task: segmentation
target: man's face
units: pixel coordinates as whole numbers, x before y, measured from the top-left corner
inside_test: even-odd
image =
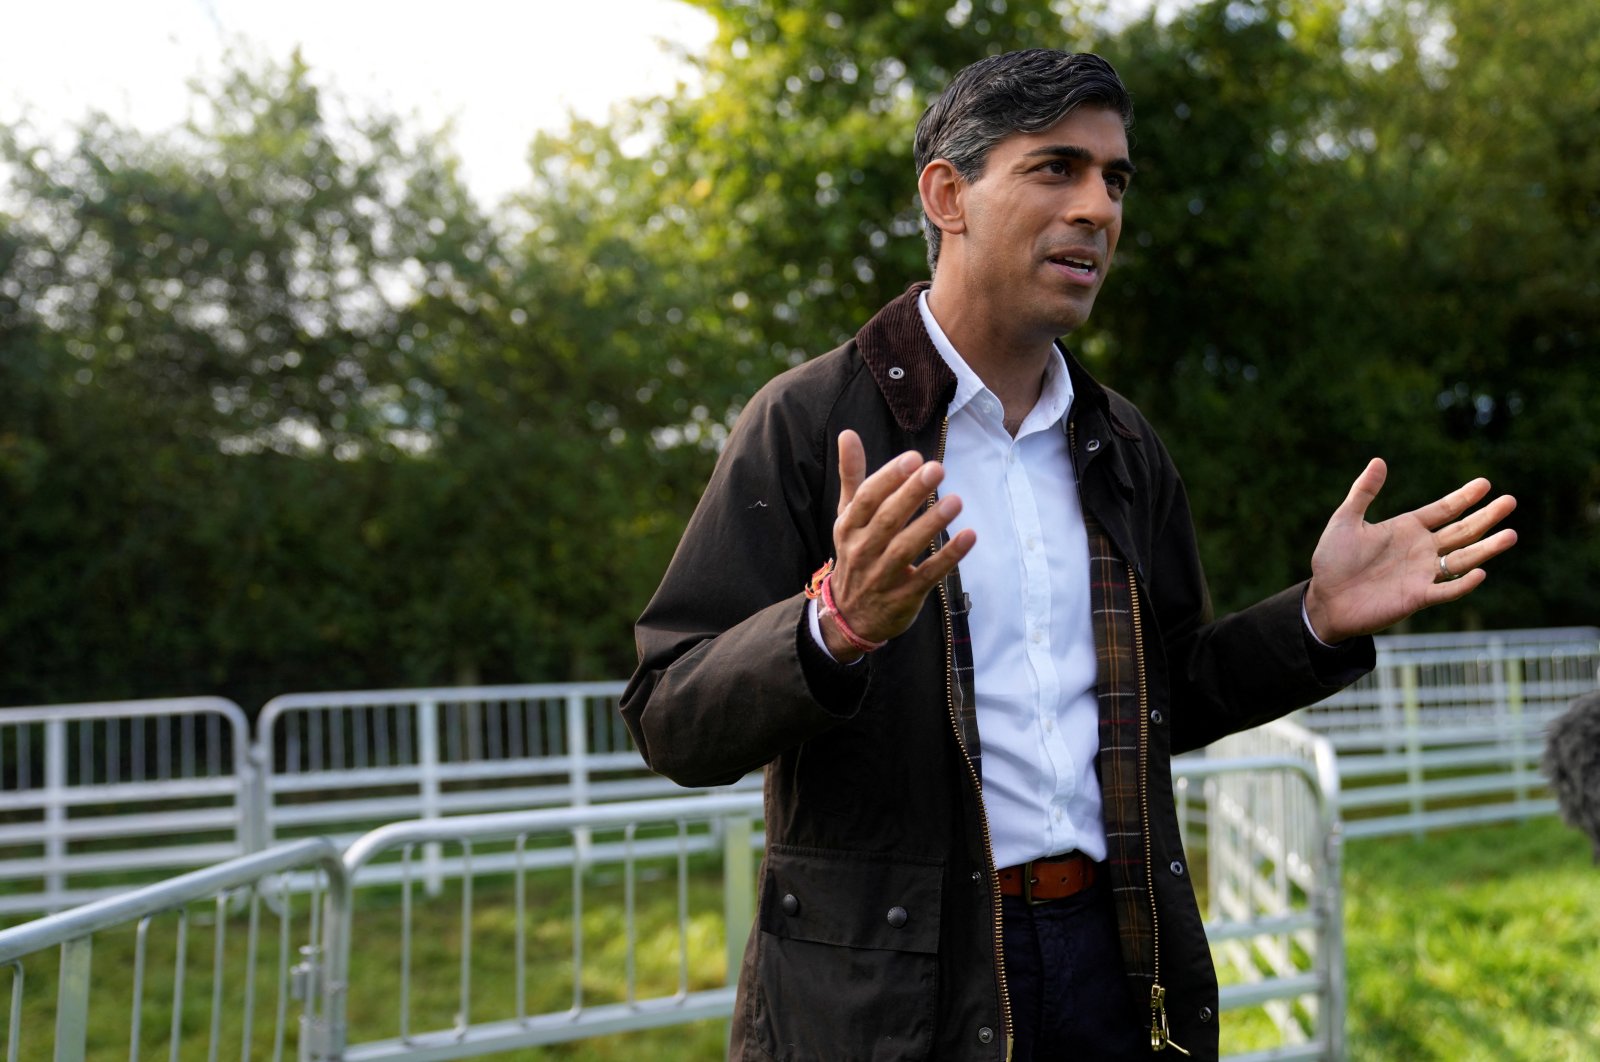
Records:
[[[993,147],[981,177],[964,188],[966,228],[959,239],[968,292],[984,300],[988,318],[1006,327],[1053,337],[1068,333],[1086,321],[1111,262],[1122,224],[1122,200],[1133,174],[1126,134],[1119,113],[1103,107],[1080,107],[1044,131],[1009,135]]]

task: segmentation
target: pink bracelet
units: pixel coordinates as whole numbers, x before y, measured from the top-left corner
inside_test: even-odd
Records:
[[[822,603],[818,619],[832,615],[840,633],[849,644],[864,653],[870,653],[887,645],[886,641],[870,641],[855,633],[835,604],[831,589],[831,579],[835,562],[830,558],[827,563],[814,574],[805,589],[806,598],[813,600],[820,598]]]

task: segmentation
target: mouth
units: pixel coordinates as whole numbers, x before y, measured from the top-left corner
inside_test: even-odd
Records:
[[[1069,283],[1090,288],[1099,282],[1099,261],[1091,254],[1087,254],[1082,251],[1066,254],[1051,254],[1050,258],[1046,259],[1057,273]]]
[[[1084,284],[1092,284],[1097,280],[1101,267],[1095,257],[1081,252],[1074,252],[1049,256],[1048,262],[1071,280]]]

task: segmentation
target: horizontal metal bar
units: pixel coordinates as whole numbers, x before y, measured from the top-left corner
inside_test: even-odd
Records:
[[[0,825],[0,844],[19,844],[42,841],[47,830],[50,837],[73,840],[111,839],[140,835],[174,835],[180,832],[231,829],[239,825],[245,815],[241,808],[232,805],[217,808],[76,817],[54,825],[40,821]]]
[[[1257,1006],[1274,1000],[1295,998],[1325,992],[1325,979],[1314,972],[1296,975],[1268,978],[1258,982],[1222,986],[1219,991],[1219,1006],[1225,1010]]]
[[[1262,936],[1277,935],[1320,928],[1324,921],[1320,914],[1309,909],[1283,915],[1254,918],[1240,921],[1208,922],[1204,926],[1207,938],[1214,943]]]
[[[1231,1054],[1224,1056],[1225,1062],[1344,1062],[1334,1058],[1328,1046],[1324,1042],[1317,1041],[1304,1044],[1286,1045],[1239,1054]]]
[[[251,854],[4,930],[0,930],[0,964],[34,952],[229,889],[247,885],[264,876],[315,862],[324,867],[336,881],[343,877],[337,849],[324,839],[316,838],[287,843],[262,852]]]
[[[1341,807],[1346,810],[1382,806],[1416,800],[1438,800],[1530,789],[1544,791],[1546,779],[1536,771],[1514,772],[1431,779],[1420,785],[1401,783],[1345,789],[1341,797]]]
[[[1517,803],[1507,803],[1446,809],[1395,816],[1381,816],[1369,818],[1346,819],[1343,826],[1345,837],[1353,839],[1395,835],[1424,831],[1534,818],[1557,814],[1558,804],[1552,799],[1532,799]]]
[[[84,784],[73,783],[58,789],[46,790],[42,784],[0,793],[0,810],[9,811],[37,809],[47,806],[77,806],[216,797],[232,797],[238,794],[242,782],[241,775],[231,773],[203,778],[178,778],[130,783],[102,784],[98,783]]]
[[[732,986],[690,993],[684,997],[587,1007],[575,1014],[543,1015],[526,1019],[476,1024],[457,1033],[453,1031],[348,1046],[343,1055],[344,1062],[375,1062],[394,1058],[406,1062],[437,1062],[647,1028],[683,1024],[691,1021],[731,1017],[736,991]]]
[[[367,834],[345,851],[345,866],[353,870],[381,851],[399,846],[433,841],[510,839],[523,834],[565,831],[585,827],[625,826],[632,824],[706,820],[729,815],[759,815],[763,810],[762,796],[758,791],[684,796],[646,801],[451,817],[389,824]]]
[[[198,865],[230,859],[241,854],[240,844],[231,842],[218,842],[211,844],[192,844],[123,849],[69,854],[57,859],[38,857],[0,861],[0,878],[32,877],[55,871],[74,873],[119,872],[125,870],[160,869]]]
[[[17,706],[0,709],[0,729],[17,725],[58,720],[91,720],[110,724],[120,719],[168,716],[181,717],[208,714],[219,715],[238,725],[242,732],[248,733],[248,721],[242,709],[232,701],[218,697],[203,696],[182,698],[76,703],[70,704]]]
[[[340,709],[350,707],[404,706],[430,700],[440,705],[514,701],[563,700],[570,696],[598,699],[620,697],[626,688],[626,681],[529,684],[465,687],[438,687],[316,693],[286,694],[272,698],[261,710],[262,720],[290,711],[310,711]]]

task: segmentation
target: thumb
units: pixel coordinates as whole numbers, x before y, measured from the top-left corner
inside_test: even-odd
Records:
[[[1385,462],[1380,458],[1373,458],[1353,483],[1345,499],[1336,512],[1335,517],[1343,517],[1348,519],[1363,520],[1370,506],[1378,495],[1386,481],[1387,471]]]

